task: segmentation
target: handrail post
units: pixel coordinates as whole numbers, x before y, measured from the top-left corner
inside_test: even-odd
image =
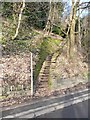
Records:
[[[31,51],[31,96],[33,96],[33,56]]]

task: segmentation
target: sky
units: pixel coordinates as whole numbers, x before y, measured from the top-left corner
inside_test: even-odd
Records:
[[[81,17],[82,17],[88,14],[88,11],[87,10],[83,10],[82,15],[81,13]],[[90,0],[82,0],[79,2],[90,2]]]
[[[80,2],[89,2],[90,0],[80,0]],[[69,1],[71,3],[70,1],[72,0],[62,0],[65,2]],[[75,0],[75,1],[76,1],[77,0]]]
[[[88,11],[87,10],[83,10],[82,15],[81,13],[81,17],[82,17],[88,14]],[[63,0],[64,2],[68,2],[68,5],[71,6],[71,0]],[[80,0],[80,3],[85,2],[90,2],[90,0]],[[75,0],[75,1],[76,1],[77,0]]]

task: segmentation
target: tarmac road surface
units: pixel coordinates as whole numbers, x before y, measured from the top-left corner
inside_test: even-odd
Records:
[[[59,110],[54,111],[50,113],[39,116],[36,118],[90,118],[90,109],[89,111],[90,107],[89,109],[90,105],[89,107],[90,103],[90,99],[83,102],[80,102],[80,103],[69,106]]]

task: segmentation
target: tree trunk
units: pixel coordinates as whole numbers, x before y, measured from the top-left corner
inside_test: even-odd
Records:
[[[75,2],[76,1],[72,0],[72,6],[70,16],[70,35],[68,40],[68,44],[67,55],[69,58],[73,58],[74,57],[75,49],[76,49],[75,46],[75,29],[76,15],[76,9],[78,5],[80,0],[77,0],[75,4]]]
[[[49,13],[46,25],[44,29],[45,34],[49,34],[51,25],[51,19],[52,9],[52,5],[51,4],[52,0],[50,0],[49,6],[50,10],[49,8]]]
[[[52,0],[50,0],[50,8],[48,17],[45,29],[44,28],[45,33],[49,35],[52,31],[53,26],[55,19],[56,15],[57,17],[58,11],[56,7],[56,3],[53,2],[52,4]]]
[[[22,13],[25,7],[25,0],[23,0],[23,4],[19,15],[18,24],[16,30],[16,32],[13,38],[11,39],[15,39],[17,37],[19,30],[21,21],[22,15]]]
[[[72,0],[72,6],[70,16],[70,36],[68,40],[68,49],[67,53],[68,51],[67,55],[70,59],[73,55],[74,51],[74,46],[75,34],[74,35],[75,29],[75,11],[74,4],[74,0]]]
[[[81,33],[80,35],[81,31],[80,20],[80,9],[78,12],[78,50],[81,51]]]

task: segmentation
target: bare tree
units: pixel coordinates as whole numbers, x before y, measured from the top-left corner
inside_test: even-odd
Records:
[[[49,12],[47,22],[44,30],[46,34],[50,34],[48,33],[52,32],[53,25],[56,18],[57,19],[58,18],[58,14],[57,3],[53,2],[51,1],[53,0],[50,0],[49,5],[49,9],[50,7]]]
[[[21,4],[23,4],[21,8],[19,16],[18,23],[14,37],[11,39],[15,39],[17,37],[19,30],[22,17],[22,13],[25,7],[25,0],[23,0],[23,3]]]
[[[77,11],[76,11],[79,3],[80,1],[81,0],[77,0],[75,4],[75,0],[72,0],[72,5],[70,15],[70,24],[69,22],[70,30],[70,36],[68,40],[68,44],[67,55],[69,57],[73,57],[74,56],[75,48],[75,27],[76,19],[76,15]]]

